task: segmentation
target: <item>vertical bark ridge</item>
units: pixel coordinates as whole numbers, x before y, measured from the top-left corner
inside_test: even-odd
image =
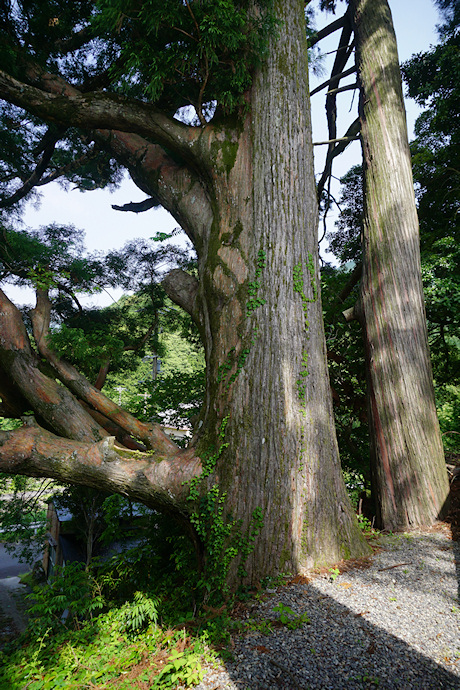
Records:
[[[389,529],[404,529],[430,523],[441,515],[448,495],[448,482],[435,406],[431,366],[429,356],[421,274],[418,225],[397,48],[388,0],[352,0],[359,78],[361,86],[361,126],[365,177],[365,204],[362,294],[368,377],[368,394],[371,431],[372,472],[380,525]]]
[[[227,502],[232,515],[245,519],[258,507],[264,512],[264,526],[246,568],[252,581],[276,570],[298,572],[318,564],[367,553],[348,500],[340,468],[328,381],[318,275],[317,238],[317,212],[309,113],[304,12],[301,1],[277,2],[277,11],[288,32],[272,49],[252,88],[250,122],[243,129],[234,168],[228,178],[225,193],[229,211],[221,214],[225,226],[230,215],[235,222],[235,200],[243,228],[238,243],[246,277],[240,271],[241,285],[254,284],[258,306],[246,313],[247,291],[236,289],[228,303],[221,303],[221,330],[213,344],[218,351],[214,365],[214,377],[232,345],[236,355],[249,349],[244,364],[225,395],[226,386],[238,367],[234,361],[221,387],[223,406],[216,402],[217,418],[229,414],[225,440],[229,445],[218,468],[220,488],[227,493]],[[241,184],[251,190],[250,202],[242,204]],[[299,379],[306,382],[304,401],[299,395]],[[302,284],[305,301],[295,287],[295,275]],[[228,258],[226,251],[219,250],[220,258]],[[247,151],[252,151],[251,166],[247,158]],[[258,271],[261,256],[264,267]],[[221,286],[227,281],[222,275]]]

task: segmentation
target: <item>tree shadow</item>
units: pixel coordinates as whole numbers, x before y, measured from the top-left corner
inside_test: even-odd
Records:
[[[387,690],[432,690],[460,688],[460,667],[457,622],[454,615],[445,630],[443,613],[430,608],[423,576],[423,567],[431,569],[430,584],[436,580],[436,569],[440,572],[439,584],[441,588],[447,562],[450,562],[450,592],[445,602],[446,612],[459,604],[455,583],[452,591],[452,559],[460,560],[459,544],[446,541],[447,550],[433,550],[433,541],[440,538],[435,536],[425,538],[421,551],[417,546],[418,561],[404,579],[400,568],[367,571],[365,578],[357,571],[349,571],[333,584],[320,578],[304,585],[293,585],[279,589],[275,597],[257,607],[257,613],[252,612],[247,635],[235,644],[235,661],[227,664],[227,670],[234,685],[240,690],[296,690],[360,690],[378,687]],[[296,630],[289,630],[283,626],[266,635],[257,630],[257,622],[264,618],[276,620],[277,614],[272,610],[279,600],[298,614],[306,612],[311,621]],[[411,614],[400,615],[396,598],[405,596],[411,599]],[[363,597],[354,597],[352,588],[369,587],[369,610],[363,606]],[[376,583],[385,588],[385,595],[379,597],[377,604],[371,603]],[[422,652],[429,646],[431,655],[444,660],[443,666]],[[429,635],[426,628],[427,617],[431,619]],[[425,562],[431,556],[441,562]],[[329,595],[327,590],[337,592],[337,598]],[[446,642],[439,639],[445,631]],[[371,619],[384,623],[386,629]]]

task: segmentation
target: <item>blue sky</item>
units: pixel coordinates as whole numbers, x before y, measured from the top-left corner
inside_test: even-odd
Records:
[[[165,210],[150,211],[136,215],[114,211],[110,205],[142,200],[146,196],[127,178],[122,186],[112,194],[104,190],[82,193],[77,190],[65,192],[55,183],[46,188],[39,209],[29,205],[24,218],[26,225],[36,227],[52,222],[71,224],[86,231],[86,243],[89,250],[104,250],[114,247],[120,247],[129,239],[136,237],[150,237],[158,231],[167,232],[178,226],[176,222]],[[437,40],[435,26],[439,20],[437,12],[431,0],[389,0],[397,37],[400,61],[407,59],[414,53],[425,50]],[[324,122],[324,95],[318,95],[312,99],[314,141],[320,141],[327,138]],[[347,154],[338,158],[334,164],[334,175],[340,177],[355,163],[360,161],[360,145],[357,141],[348,148]],[[352,101],[352,92],[346,92],[339,97],[342,111],[347,114],[338,130],[345,133],[348,123],[356,118],[356,96],[353,105],[354,111],[348,115]],[[412,101],[407,102],[409,136],[412,136],[413,126],[418,110]],[[324,51],[333,50],[338,39],[338,33],[322,42],[320,47]],[[321,170],[321,159],[326,147],[315,147],[315,156],[318,160],[317,171]],[[322,15],[317,22],[318,28],[330,22],[335,17]],[[311,78],[311,86],[316,85],[328,77]],[[345,8],[344,0],[339,0],[339,10]],[[117,300],[119,293],[113,292],[112,298]],[[17,299],[15,295],[8,289],[8,294]],[[101,299],[107,304],[107,295]],[[334,213],[329,222],[333,223]]]

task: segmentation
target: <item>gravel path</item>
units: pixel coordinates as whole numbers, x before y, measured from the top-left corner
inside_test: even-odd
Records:
[[[255,605],[247,611],[246,633],[234,639],[233,661],[208,673],[196,690],[267,690],[274,689],[297,690],[349,690],[375,688],[390,690],[460,689],[460,544],[452,541],[446,532],[381,537],[381,551],[372,557],[369,567],[357,567],[340,574],[332,582],[329,573],[306,582],[280,587],[265,601]],[[267,632],[267,621],[278,622],[280,614],[272,609],[281,602],[298,616],[305,613],[310,621],[291,631],[284,625]]]

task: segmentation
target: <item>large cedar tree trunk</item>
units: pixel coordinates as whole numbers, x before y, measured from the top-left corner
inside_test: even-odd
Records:
[[[201,473],[199,457],[216,459],[216,467],[198,487],[202,493],[217,485],[225,501],[225,511],[246,530],[255,509],[263,511],[263,526],[246,567],[249,582],[282,571],[301,572],[308,567],[368,554],[346,492],[339,462],[326,362],[317,258],[317,212],[310,132],[304,4],[299,0],[279,0],[275,3],[281,26],[247,96],[247,113],[197,128],[183,126],[144,105],[111,100],[99,91],[88,98],[60,80],[30,68],[28,77],[33,89],[7,76],[0,77],[0,95],[44,117],[72,123],[91,131],[129,170],[137,186],[161,201],[180,223],[198,249],[199,280],[177,269],[163,281],[167,293],[194,317],[204,342],[207,367],[206,397],[193,446],[186,451],[174,450],[157,434],[145,427],[140,440],[156,450],[156,456],[121,452],[107,439],[85,453],[68,442],[57,442],[54,456],[49,434],[39,446],[40,432],[35,428],[4,436],[2,468],[14,457],[19,472],[46,474],[46,453],[53,457],[48,472],[78,483],[87,483],[122,492],[147,503],[185,514],[194,507],[187,502],[184,480]],[[125,430],[135,434],[136,425],[101,400],[100,393],[84,385],[73,370],[54,360],[43,345],[40,353],[49,360],[60,380],[99,412],[115,419]]]
[[[297,572],[303,568],[365,553],[366,549],[358,533],[343,482],[337,448],[325,353],[317,254],[317,214],[309,117],[305,29],[302,2],[278,2],[280,18],[287,30],[272,49],[251,90],[250,111],[246,120],[231,133],[214,128],[213,137],[223,142],[213,163],[213,180],[218,208],[207,245],[200,251],[201,299],[208,370],[209,397],[204,422],[206,430],[198,444],[199,451],[218,445],[217,434],[223,419],[228,417],[224,441],[228,444],[219,461],[217,475],[220,489],[227,494],[226,504],[232,515],[246,526],[254,508],[261,507],[265,523],[247,567],[253,580],[276,570]]]
[[[431,365],[429,355],[420,264],[419,233],[397,48],[390,9],[387,0],[352,0],[359,80],[361,88],[361,128],[364,164],[365,202],[361,311],[366,349],[373,488],[375,495],[379,525],[385,529],[400,530],[431,523],[442,515],[449,489],[435,405]]]

